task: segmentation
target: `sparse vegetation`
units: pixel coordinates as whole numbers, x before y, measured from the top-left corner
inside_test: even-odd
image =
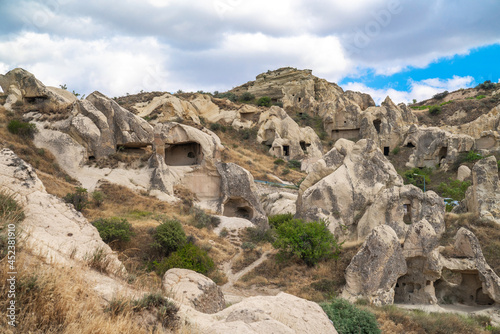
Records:
[[[18,135],[24,138],[28,138],[32,139],[37,130],[35,124],[18,120],[14,119],[15,120],[12,120],[8,123],[7,128],[12,134]]]
[[[429,107],[429,114],[433,115],[437,115],[441,112],[441,108],[440,106],[436,106],[434,105]]]
[[[293,219],[283,223],[276,228],[276,241],[273,242],[273,247],[277,248],[282,256],[287,257],[296,256],[302,260],[309,266],[313,266],[321,260],[329,258],[338,258],[342,245],[330,231],[326,222],[322,221],[305,222],[299,219]]]
[[[196,207],[192,207],[191,211],[192,215],[192,223],[195,227],[199,228],[203,228],[212,229],[216,227],[220,224],[220,218],[210,215],[206,214],[204,210],[201,209]]]
[[[270,227],[276,229],[284,223],[289,221],[293,219],[293,214],[291,213],[287,213],[285,214],[281,214],[270,216],[268,218],[269,223]]]
[[[412,184],[422,189],[423,189],[424,185],[424,179],[427,186],[430,184],[430,177],[432,173],[432,169],[427,167],[425,168],[413,168],[404,172],[402,176],[403,176],[405,184]]]
[[[487,80],[482,83],[476,86],[475,88],[478,89],[491,90],[496,88],[496,84],[491,82],[491,80]]]
[[[475,162],[479,160],[484,158],[482,155],[473,150],[472,150],[468,152],[465,158],[465,161],[470,162]]]
[[[99,233],[101,238],[104,242],[109,243],[114,241],[118,241],[125,242],[129,241],[133,233],[131,224],[125,219],[117,217],[112,217],[110,218],[101,218],[94,221],[92,223],[97,229]]]
[[[255,100],[255,96],[252,94],[248,92],[244,92],[239,98],[239,101],[247,103],[251,102]]]
[[[442,197],[451,198],[456,201],[460,201],[464,199],[466,190],[470,185],[470,181],[463,181],[455,180],[450,178],[448,183],[441,182],[438,187],[438,192]]]
[[[435,99],[441,99],[447,96],[450,93],[447,91],[443,91],[443,92],[436,94],[432,97]]]
[[[75,192],[71,193],[68,193],[63,199],[68,203],[73,204],[74,208],[78,211],[81,211],[87,206],[88,202],[88,194],[87,189],[80,187],[76,187]]]

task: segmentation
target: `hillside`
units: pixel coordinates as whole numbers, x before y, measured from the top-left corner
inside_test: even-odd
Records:
[[[313,75],[311,70],[284,68],[263,73],[251,81],[223,94],[154,92],[110,98],[96,91],[82,100],[62,89],[46,86],[32,74],[19,68],[0,76],[4,96],[0,96],[0,165],[0,203],[2,264],[7,266],[7,226],[14,223],[22,234],[18,238],[18,325],[27,332],[37,324],[40,331],[93,332],[97,328],[106,333],[188,333],[264,332],[337,333],[329,320],[329,307],[337,309],[344,298],[357,308],[350,315],[363,311],[375,314],[374,324],[387,333],[442,333],[439,323],[447,322],[454,333],[486,333],[499,331],[498,303],[500,299],[500,236],[499,141],[500,93],[496,84],[452,92],[410,105],[393,103],[389,97],[378,107],[368,94],[348,91]],[[446,313],[425,315],[404,309],[418,308]],[[458,309],[472,318],[449,314]],[[51,300],[55,286],[61,287],[61,293]],[[430,106],[439,106],[441,111],[430,114]],[[10,288],[4,283],[0,288],[4,294]],[[84,292],[89,300],[77,297]]]

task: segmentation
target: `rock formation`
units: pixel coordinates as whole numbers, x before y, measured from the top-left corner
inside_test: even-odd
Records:
[[[38,177],[33,167],[19,158],[10,149],[1,149],[0,154],[0,183],[2,190],[14,195],[16,199],[23,207],[25,218],[20,224],[20,228],[28,246],[33,252],[50,262],[65,264],[71,264],[73,260],[85,263],[90,262],[94,256],[103,253],[103,266],[111,273],[122,274],[125,269],[108,245],[103,242],[96,228],[71,206],[65,203],[60,199],[47,193],[44,186]],[[19,241],[22,235],[18,235]]]
[[[472,170],[472,186],[467,189],[465,201],[467,212],[473,212],[483,219],[490,220],[500,224],[500,201],[498,169],[497,161],[494,155],[477,161]]]
[[[209,278],[192,270],[175,268],[167,271],[163,278],[163,288],[166,294],[171,298],[181,303],[192,307],[201,312],[211,314],[219,312],[225,308],[225,301],[224,296],[220,288]]]

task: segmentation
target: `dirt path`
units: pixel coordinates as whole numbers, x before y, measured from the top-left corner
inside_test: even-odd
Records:
[[[279,290],[266,287],[258,288],[254,287],[247,289],[237,287],[233,286],[235,282],[258,266],[267,259],[268,254],[270,254],[270,251],[265,251],[259,258],[248,266],[238,272],[233,273],[232,268],[233,262],[237,257],[235,256],[229,261],[223,264],[222,269],[229,281],[221,287],[222,291],[223,292],[227,303],[232,304],[237,303],[246,298],[251,296],[262,295],[275,295],[281,291]]]

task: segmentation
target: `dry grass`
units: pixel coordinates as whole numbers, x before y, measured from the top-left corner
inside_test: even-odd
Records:
[[[248,251],[243,251],[236,260],[233,261],[232,265],[232,269],[233,273],[236,273],[247,267],[261,257],[262,253],[260,250],[252,250]]]
[[[271,255],[263,263],[247,274],[242,277],[235,285],[244,288],[249,288],[253,285],[272,285],[277,287],[286,292],[302,298],[318,302],[326,301],[336,295],[340,289],[345,283],[344,272],[353,257],[358,252],[358,247],[345,247],[342,252],[338,261],[330,260],[321,262],[314,267],[310,267],[299,261],[291,260],[280,262],[275,255]]]
[[[84,279],[80,268],[49,267],[25,250],[17,260],[18,272],[16,282],[17,293],[16,298],[16,319],[17,325],[16,330],[7,324],[7,319],[4,315],[0,319],[0,327],[4,329],[3,333],[104,333],[160,333],[164,331],[155,331],[152,327],[148,327],[130,314],[124,314],[120,316],[114,316],[110,313],[104,311],[106,304],[89,286]],[[2,296],[7,296],[8,286],[6,281],[8,277],[6,267],[0,271],[0,292]],[[9,300],[5,298],[0,298],[0,308],[5,311]],[[2,267],[6,264],[2,263]]]

